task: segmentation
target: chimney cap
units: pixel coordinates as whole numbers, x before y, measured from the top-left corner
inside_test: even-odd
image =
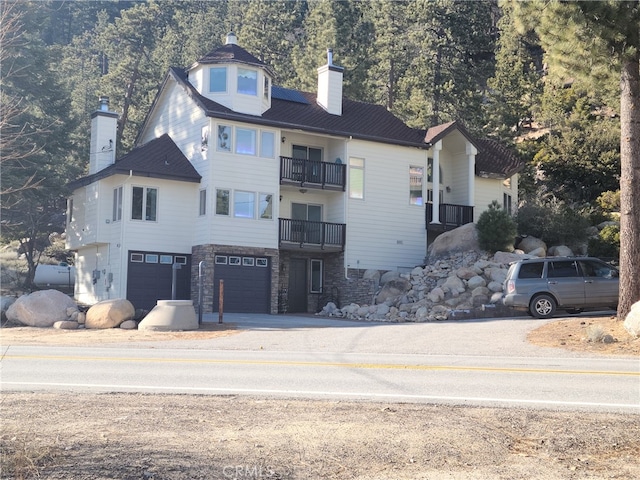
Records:
[[[100,96],[99,99],[99,110],[102,111],[109,111],[109,97],[107,96]]]
[[[237,38],[234,32],[232,31],[230,31],[227,35],[225,44],[229,45],[230,44],[237,45]]]
[[[327,51],[327,64],[330,66],[334,65],[333,64],[333,50],[332,48],[328,48]]]

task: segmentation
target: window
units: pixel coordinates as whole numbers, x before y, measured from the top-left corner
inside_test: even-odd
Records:
[[[259,218],[264,219],[273,219],[273,194],[268,194],[260,193],[259,196]]]
[[[218,125],[217,144],[217,151],[231,152],[231,127],[224,125]]]
[[[216,192],[216,215],[229,215],[229,200],[230,194],[229,190],[217,189]]]
[[[240,265],[241,263],[241,258],[237,256],[229,256],[228,259],[228,264],[231,265]]]
[[[541,262],[537,262],[535,263],[531,263],[529,264],[523,263],[520,267],[518,278],[522,279],[529,278],[542,278],[544,264]]]
[[[311,259],[311,270],[310,289],[311,293],[322,293],[323,285],[322,279],[323,277],[323,264],[322,260]]]
[[[236,128],[236,153],[250,155],[256,155],[256,131],[252,129],[248,129]]]
[[[410,202],[411,205],[423,206],[423,175],[424,169],[421,167],[409,167],[409,180]]]
[[[157,221],[157,188],[139,187],[133,187],[132,210],[132,219],[136,220]]]
[[[269,79],[265,74],[264,78],[263,89],[263,96],[264,100],[268,100],[269,98]]]
[[[112,221],[120,221],[122,218],[122,213],[123,191],[123,187],[121,186],[114,189],[113,196],[113,204]]]
[[[209,90],[212,93],[225,93],[227,90],[227,71],[226,67],[214,67],[209,70],[210,75]]]
[[[173,256],[171,255],[160,255],[160,264],[164,264],[169,265],[173,264]]]
[[[275,154],[275,136],[273,132],[266,132],[261,132],[261,136],[260,157],[273,158]]]
[[[154,263],[154,264],[158,263],[159,257],[157,254],[146,254],[145,257],[145,263]]]
[[[268,259],[266,258],[256,258],[256,266],[259,267],[267,267],[268,265]]]
[[[427,193],[427,202],[432,203],[433,203],[433,190],[428,188]],[[440,204],[444,203],[444,194],[443,190],[439,190],[439,202]]]
[[[257,96],[257,71],[248,69],[238,68],[238,77],[237,92],[241,94],[245,94],[250,95]]]
[[[206,215],[206,207],[207,197],[206,193],[207,193],[206,189],[203,189],[199,191],[199,215],[202,216]]]
[[[555,262],[549,262],[547,267],[548,269],[547,276],[548,278],[571,277],[577,277],[578,275],[576,263],[575,261],[557,261]]]
[[[216,255],[215,258],[215,264],[225,265],[228,263],[228,259],[227,256]]]
[[[242,262],[243,262],[242,265],[245,266],[251,266],[251,267],[255,265],[255,258],[253,257],[243,257]]]
[[[355,199],[364,199],[364,159],[351,157],[349,160],[349,197]]]
[[[185,256],[175,256],[174,261],[177,264],[182,265],[186,265],[187,263],[187,257]]]
[[[240,191],[236,191],[234,194],[234,217],[239,218],[254,218],[255,206],[255,193],[251,192]]]
[[[510,214],[512,213],[512,196],[504,192],[503,197],[503,207],[506,212]]]
[[[131,262],[136,263],[142,263],[144,259],[144,257],[142,253],[132,253],[131,256]]]
[[[292,157],[296,159],[304,159],[318,161],[322,161],[322,150],[319,148],[309,147],[297,145],[292,145]]]

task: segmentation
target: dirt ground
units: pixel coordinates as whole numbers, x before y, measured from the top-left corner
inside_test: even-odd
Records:
[[[417,479],[640,479],[640,415],[505,408],[495,408],[344,401],[276,399],[241,396],[46,393],[16,393],[3,391],[0,406],[0,478],[189,480],[194,479],[308,479],[410,480]],[[528,340],[536,345],[579,350],[601,355],[640,356],[640,340],[633,340],[614,317],[578,317],[550,322],[531,332]],[[211,325],[207,330],[168,333],[129,331],[116,329],[67,331],[24,327],[1,328],[1,345],[87,345],[110,342],[199,339],[238,334],[231,325]],[[617,340],[611,343],[597,341],[607,333]]]

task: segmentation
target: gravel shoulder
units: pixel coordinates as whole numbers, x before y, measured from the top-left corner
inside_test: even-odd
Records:
[[[565,479],[640,478],[640,415],[500,408],[260,398],[243,396],[41,393],[1,391],[0,478],[87,479],[225,479],[229,478],[308,479],[506,479]],[[580,317],[549,322],[529,333],[528,341],[543,347],[573,349],[592,355],[640,356],[640,342],[627,337],[621,323],[610,317]],[[0,329],[2,345],[81,345],[103,343],[186,342],[242,334],[231,325],[211,326],[196,332],[80,331],[70,332],[22,327]],[[594,324],[619,340],[609,344],[591,340]]]

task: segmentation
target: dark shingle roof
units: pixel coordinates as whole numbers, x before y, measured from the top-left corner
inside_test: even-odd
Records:
[[[524,162],[521,160],[498,141],[491,139],[479,139],[475,141],[479,145],[475,166],[475,175],[483,177],[491,177],[506,178],[510,177],[524,168]]]
[[[273,77],[273,70],[266,64],[253,55],[248,52],[244,49],[236,44],[227,44],[213,50],[204,56],[194,65],[203,64],[232,63],[238,63],[256,66],[266,69]]]
[[[73,189],[88,185],[96,181],[113,175],[120,174],[129,175],[131,172],[134,176],[156,178],[199,183],[201,177],[191,163],[183,154],[167,133],[162,136],[132,150],[127,154],[120,158],[113,164],[94,174],[81,178],[69,183],[68,186]]]
[[[288,129],[297,129],[309,132],[362,139],[373,141],[423,148],[430,147],[424,142],[425,130],[414,129],[409,127],[396,117],[383,106],[343,99],[342,115],[332,115],[318,104],[314,93],[295,91],[295,100],[281,98],[287,90],[278,86],[281,93],[271,99],[271,108],[261,116],[238,113],[202,95],[188,82],[186,71],[173,67],[169,73],[184,87],[187,92],[205,111],[207,115],[212,117]]]

